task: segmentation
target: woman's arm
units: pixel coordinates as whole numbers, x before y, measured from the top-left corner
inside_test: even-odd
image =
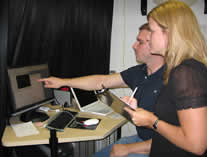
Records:
[[[207,147],[207,107],[202,107],[200,108],[190,109],[186,109],[178,111],[178,115],[180,123],[180,127],[173,125],[170,124],[164,121],[160,120],[158,122],[156,131],[169,140],[169,141],[177,146],[195,154],[201,155],[206,151]],[[140,108],[137,108],[135,112],[127,108],[124,109],[130,114],[133,121],[137,126],[145,126],[154,129],[153,126],[154,122],[159,118],[152,113]]]
[[[189,109],[181,110],[177,112],[179,117],[180,127],[175,126],[167,123],[161,120],[159,121],[157,126],[157,130],[160,134],[179,147],[180,147],[195,154],[201,155],[206,151],[207,147],[207,107],[200,107],[202,108]]]

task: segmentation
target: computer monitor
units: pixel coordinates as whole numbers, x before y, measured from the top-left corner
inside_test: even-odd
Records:
[[[45,113],[39,112],[36,111],[37,108],[47,103],[49,103],[53,101],[54,100],[53,93],[52,89],[44,88],[43,84],[39,82],[37,82],[38,79],[49,76],[49,73],[47,64],[43,64],[39,65],[29,66],[14,68],[9,68],[8,70],[9,84],[11,93],[12,107],[11,112],[11,116],[16,116],[21,114],[20,119],[23,121],[42,121],[48,118]]]

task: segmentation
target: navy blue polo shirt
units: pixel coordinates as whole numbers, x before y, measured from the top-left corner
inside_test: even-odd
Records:
[[[125,83],[133,90],[137,87],[138,87],[137,91],[134,97],[136,98],[138,102],[138,106],[147,110],[153,112],[153,106],[156,102],[158,96],[159,96],[161,88],[164,86],[163,82],[163,78],[164,66],[154,73],[148,76],[147,72],[147,68],[146,64],[142,64],[130,68],[120,73]],[[143,140],[147,140],[151,138],[152,138],[153,132],[153,130],[143,127],[136,127],[139,137],[143,139]]]

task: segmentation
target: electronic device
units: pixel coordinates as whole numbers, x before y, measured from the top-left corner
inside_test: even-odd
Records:
[[[126,107],[134,111],[135,109],[127,103],[126,103],[123,101],[109,90],[110,89],[105,88],[104,89],[97,91],[95,91],[96,95],[98,99],[106,104],[111,107],[114,111],[123,116],[128,120],[131,122],[132,122],[131,118],[129,114],[123,109]],[[135,89],[132,94],[129,100],[130,101],[134,95],[138,88],[135,88]]]
[[[99,122],[99,120],[98,119],[90,119],[86,120],[82,123],[87,126],[93,125],[97,125]]]
[[[129,114],[123,109],[126,107],[132,110],[136,110],[133,108],[128,104],[123,101],[109,90],[105,89],[107,90],[104,90],[100,93],[99,94],[97,97],[101,99],[99,100],[104,100],[104,101],[109,103],[105,103],[109,106],[116,112],[124,117],[131,122],[132,122],[131,118]]]
[[[54,96],[57,103],[58,104],[64,107],[71,107],[72,106],[71,97],[71,93],[68,91],[61,90],[57,89],[54,89]]]
[[[60,132],[64,131],[64,127],[65,128],[69,125],[74,121],[76,117],[74,116],[78,113],[70,111],[68,111],[64,110],[66,111],[61,111],[59,112],[48,120],[48,124],[47,122],[46,127],[47,128],[51,130],[62,131]]]
[[[43,106],[39,107],[40,112],[41,111],[47,112],[52,109],[50,109],[50,108],[45,106]]]
[[[109,114],[113,112],[113,109],[109,107],[109,106],[98,100],[94,92],[95,91],[87,91],[75,88],[70,87],[70,89],[72,93],[72,99],[74,99],[76,103],[75,104],[80,111],[80,112],[84,112],[96,114],[101,115],[105,115]]]
[[[37,108],[43,105],[51,102],[54,101],[53,90],[48,88],[44,88],[43,83],[38,82],[37,80],[41,78],[48,77],[49,73],[47,64],[43,64],[39,65],[29,66],[14,68],[9,68],[8,71],[9,83],[11,95],[12,105],[11,112],[11,116],[16,116],[21,114],[20,119],[25,122],[28,121],[36,121],[35,119],[42,121],[46,120],[48,117],[46,113],[36,111]]]

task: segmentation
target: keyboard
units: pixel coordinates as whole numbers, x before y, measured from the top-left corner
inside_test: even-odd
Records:
[[[47,124],[46,127],[47,128],[51,130],[62,131],[64,131],[64,128],[71,124],[75,119],[76,117],[74,116],[78,113],[75,112],[67,111],[62,111],[58,113],[49,119]]]

